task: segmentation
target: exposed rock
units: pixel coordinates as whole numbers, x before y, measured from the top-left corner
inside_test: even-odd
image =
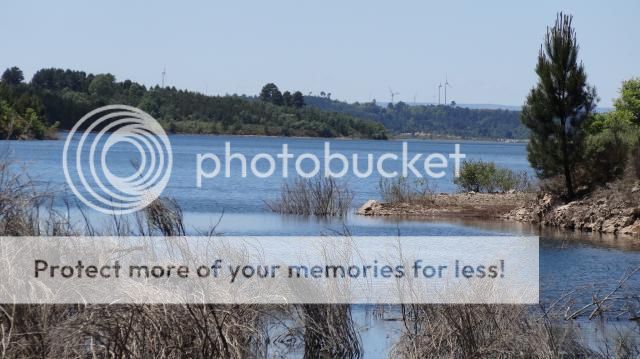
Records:
[[[505,214],[503,218],[524,222],[537,223],[548,226],[592,232],[619,234],[640,234],[640,193],[625,192],[619,188],[612,187],[600,190],[584,198],[565,204],[555,197],[549,194],[539,194],[536,199],[524,205]]]
[[[357,214],[362,215],[373,215],[376,211],[376,209],[379,209],[380,205],[376,200],[369,200],[357,210]]]

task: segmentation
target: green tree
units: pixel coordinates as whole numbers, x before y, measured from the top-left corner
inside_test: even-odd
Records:
[[[302,108],[305,104],[304,97],[300,91],[296,91],[293,95],[292,99],[292,103],[294,107],[298,108]]]
[[[21,84],[24,80],[24,76],[22,70],[15,66],[5,70],[1,77],[2,81],[3,82],[9,85],[13,86]]]
[[[528,159],[540,178],[547,178],[559,175],[563,175],[568,199],[572,199],[575,195],[573,176],[577,165],[581,160],[582,150],[585,134],[585,124],[592,115],[597,99],[595,89],[587,85],[587,76],[582,63],[578,63],[579,48],[571,16],[559,13],[554,27],[547,30],[545,41],[541,47],[535,71],[539,78],[538,84],[530,91],[520,117],[523,124],[531,130],[528,148]]]
[[[116,91],[115,77],[110,74],[99,74],[92,80],[89,86],[89,93],[96,98],[103,101],[107,101],[113,96]]]
[[[267,83],[262,89],[260,95],[260,99],[263,101],[273,103],[274,105],[281,106],[285,103],[284,102],[282,94],[278,88],[274,83]]]
[[[620,92],[620,97],[614,102],[615,112],[619,112],[622,117],[628,117],[635,125],[640,125],[640,78],[632,78],[634,79],[627,80],[623,82]]]
[[[284,105],[288,107],[292,106],[292,96],[290,92],[291,91],[285,91],[283,94],[283,99]]]

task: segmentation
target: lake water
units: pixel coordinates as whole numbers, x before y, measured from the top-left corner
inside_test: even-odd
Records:
[[[187,227],[191,233],[206,229],[220,220],[217,232],[232,235],[315,235],[342,230],[345,224],[354,235],[481,235],[541,234],[540,255],[541,301],[548,303],[573,290],[583,292],[589,301],[591,292],[598,290],[602,293],[615,285],[626,271],[640,265],[640,242],[636,240],[548,231],[541,233],[535,227],[512,223],[466,220],[424,220],[360,217],[352,214],[343,219],[322,220],[295,216],[282,216],[269,212],[264,202],[278,197],[283,178],[279,176],[263,179],[254,176],[225,178],[221,176],[204,181],[203,188],[196,188],[196,153],[212,152],[222,156],[226,140],[231,142],[232,152],[244,153],[249,158],[258,152],[279,153],[282,143],[288,143],[290,153],[312,152],[322,158],[324,140],[315,139],[215,136],[175,135],[170,137],[174,155],[173,175],[163,195],[175,198],[184,210]],[[0,148],[10,159],[22,165],[34,180],[55,190],[64,196],[65,181],[62,172],[62,155],[64,140],[53,141],[1,142]],[[409,141],[410,153],[452,153],[457,142],[468,159],[480,159],[519,171],[530,171],[526,157],[526,144],[484,142],[422,141]],[[371,152],[376,157],[385,152],[401,153],[401,141],[331,140],[331,150],[349,155],[357,152],[363,157]],[[354,192],[354,208],[371,199],[378,199],[378,176],[363,179],[352,176],[346,179]],[[392,338],[388,322],[367,323],[368,330],[362,332],[364,347],[384,351],[389,345],[382,345],[378,332],[387,333],[383,342]],[[111,151],[108,160],[111,169],[120,173],[132,172],[131,160],[135,160],[130,148]],[[439,192],[454,192],[455,188],[449,171],[445,178],[429,181],[430,187]],[[620,294],[637,294],[640,290],[640,276],[635,276]],[[95,221],[109,220],[89,211]],[[233,173],[239,173],[239,164],[234,162]],[[400,169],[390,165],[389,170]]]

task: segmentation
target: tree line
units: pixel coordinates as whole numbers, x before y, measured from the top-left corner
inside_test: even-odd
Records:
[[[196,92],[168,87],[154,86],[150,88],[130,80],[119,81],[111,74],[91,74],[79,71],[48,68],[37,71],[29,82],[25,82],[22,72],[18,67],[5,70],[0,83],[0,101],[7,107],[27,118],[28,108],[46,129],[69,129],[84,115],[95,108],[110,104],[123,104],[137,107],[147,112],[155,118],[170,132],[181,133],[328,137],[344,137],[385,139],[387,135],[384,127],[376,122],[344,114],[326,111],[305,105],[303,95],[298,91],[281,93],[275,84],[266,84],[258,97],[241,95],[209,96]],[[5,132],[12,128],[0,123]]]
[[[406,134],[428,136],[450,136],[468,138],[525,139],[528,135],[528,131],[520,122],[518,111],[495,109],[473,109],[455,106],[435,105],[409,105],[401,101],[394,104],[389,103],[386,107],[379,106],[375,101],[363,103],[348,103],[332,99],[328,96],[308,96],[304,98],[308,105],[331,111],[347,114],[376,121],[382,124],[391,132],[395,134]]]

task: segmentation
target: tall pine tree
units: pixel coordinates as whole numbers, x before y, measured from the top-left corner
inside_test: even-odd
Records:
[[[585,134],[584,125],[594,112],[597,97],[595,89],[589,86],[583,64],[578,62],[579,47],[577,43],[575,30],[572,26],[572,16],[559,13],[554,27],[547,29],[545,41],[541,47],[535,71],[539,78],[539,82],[531,91],[522,110],[521,119],[524,125],[531,130],[528,148],[528,158],[531,165],[535,170],[539,178],[543,179],[561,175],[564,179],[567,197],[570,201],[575,195],[575,170],[581,160],[582,150]]]

